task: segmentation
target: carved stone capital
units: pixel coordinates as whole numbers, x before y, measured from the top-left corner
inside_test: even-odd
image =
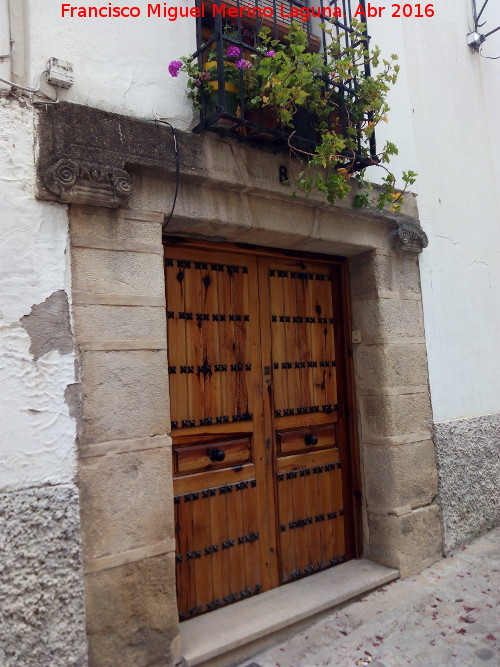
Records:
[[[422,250],[428,246],[428,238],[426,234],[418,224],[411,220],[403,220],[397,223],[397,227],[390,234],[393,243],[396,249],[405,252],[415,253],[417,254],[422,252]]]
[[[56,160],[46,171],[44,181],[47,190],[62,202],[67,203],[89,204],[114,208],[124,205],[129,199],[132,188],[131,178],[127,171],[115,167],[89,162],[78,161],[63,157]]]

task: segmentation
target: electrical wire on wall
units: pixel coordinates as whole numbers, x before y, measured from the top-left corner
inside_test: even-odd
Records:
[[[165,236],[165,230],[173,215],[176,204],[177,197],[178,193],[179,183],[179,172],[180,168],[179,161],[179,156],[177,140],[175,129],[172,124],[168,121],[159,117],[155,117],[155,121],[166,125],[171,128],[173,136],[175,156],[176,168],[175,185],[175,189],[173,201],[172,206],[170,213],[166,219],[162,226],[162,235]]]
[[[500,56],[495,57],[487,56],[482,53],[482,46],[488,37],[497,32],[500,31],[500,26],[499,26],[485,34],[480,34],[479,30],[488,22],[486,21],[480,24],[481,17],[489,2],[489,0],[485,0],[479,12],[477,10],[476,0],[472,0],[473,12],[474,30],[468,36],[468,44],[484,58],[494,60],[500,59]]]
[[[49,73],[46,68],[39,76],[35,87],[29,87],[21,85],[6,79],[0,77],[0,81],[10,86],[25,92],[29,92],[31,96],[36,94],[44,99],[42,100],[36,100],[31,97],[33,103],[54,104],[59,103],[59,98],[57,97],[54,99],[49,96],[40,89],[42,75]]]

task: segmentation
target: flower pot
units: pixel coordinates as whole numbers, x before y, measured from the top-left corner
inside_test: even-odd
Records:
[[[207,118],[216,113],[220,106],[219,95],[219,84],[218,80],[212,80],[207,82],[207,89],[205,95],[205,110]],[[224,82],[225,98],[225,106],[224,111],[236,117],[238,104],[238,86],[232,82],[227,80]],[[221,118],[213,125],[217,127],[231,127],[235,124],[229,119]],[[204,64],[203,68],[206,72],[212,69],[217,69],[217,61],[210,61]],[[236,69],[234,64],[229,62],[224,62],[224,67],[232,67]]]
[[[272,132],[265,131],[268,129],[275,130],[278,123],[278,114],[275,107],[267,106],[249,110],[245,112],[245,119],[255,125],[258,128],[248,127],[242,127],[241,129],[245,131],[245,135],[247,136],[251,135],[252,140],[261,141],[268,141],[275,136]]]
[[[278,116],[276,108],[271,106],[265,106],[257,109],[251,109],[245,112],[245,119],[259,126],[267,128],[275,129],[278,122]]]

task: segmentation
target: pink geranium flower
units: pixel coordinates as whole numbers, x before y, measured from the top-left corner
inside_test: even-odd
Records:
[[[235,63],[235,65],[238,69],[243,71],[244,70],[249,69],[252,67],[252,63],[247,60],[243,59],[241,59]]]
[[[241,55],[241,51],[237,46],[231,45],[227,47],[226,52],[226,56],[229,58],[237,58]]]
[[[172,77],[177,77],[180,69],[182,68],[183,63],[180,61],[173,60],[175,61],[171,61],[171,62],[168,67],[169,72]]]

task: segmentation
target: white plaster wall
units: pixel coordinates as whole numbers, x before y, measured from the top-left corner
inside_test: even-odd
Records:
[[[147,2],[140,0],[112,3],[116,5],[138,6],[141,10],[140,18],[106,18],[90,19],[61,17],[61,3],[42,0],[26,0],[29,5],[28,15],[29,25],[29,62],[31,83],[43,70],[49,58],[53,56],[73,63],[76,81],[70,90],[60,90],[60,99],[81,104],[86,104],[118,113],[151,119],[154,115],[168,117],[175,126],[188,128],[193,116],[192,109],[186,94],[186,77],[182,74],[174,80],[168,72],[168,62],[194,52],[196,48],[195,19],[181,18],[174,22],[156,17],[147,18]],[[167,5],[194,6],[194,0],[178,0]],[[82,5],[107,6],[108,2],[98,1]],[[54,89],[47,87],[50,95]]]
[[[32,305],[41,303],[55,291],[69,289],[69,275],[66,264],[68,224],[66,207],[35,200],[34,175],[34,111],[28,104],[0,98],[0,244],[2,255],[0,263],[0,424],[0,493],[35,486],[70,482],[74,476],[76,457],[74,420],[70,418],[64,396],[67,385],[74,382],[74,356],[52,350],[35,361],[30,351],[30,339],[19,318],[30,313]]]
[[[369,27],[376,43],[400,53],[402,68],[401,80],[391,102],[392,112],[388,128],[383,128],[401,150],[395,163],[398,168],[411,168],[420,174],[416,186],[421,223],[429,237],[429,246],[421,256],[421,271],[432,402],[435,422],[498,412],[500,408],[500,366],[498,348],[500,333],[500,172],[498,164],[500,145],[497,116],[500,105],[500,61],[488,60],[466,47],[466,34],[472,27],[472,0],[441,0],[435,3],[436,17],[429,19],[373,19]],[[500,25],[500,5],[491,0],[482,18],[489,20],[482,30],[486,32]],[[484,55],[500,56],[500,32],[489,38],[483,47]]]

